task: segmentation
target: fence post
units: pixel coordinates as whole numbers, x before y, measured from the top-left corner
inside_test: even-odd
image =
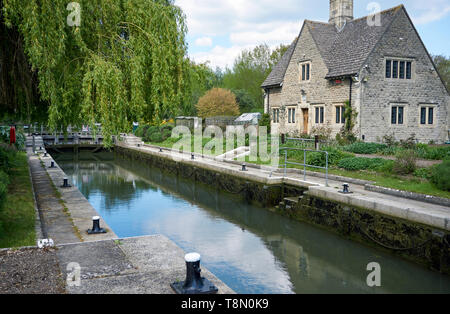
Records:
[[[284,173],[285,178],[287,175],[287,150],[285,150],[285,161],[284,168],[285,166]]]
[[[328,152],[326,152],[326,187],[329,187],[328,180]]]
[[[306,181],[306,149],[304,149],[304,181]]]
[[[319,149],[319,136],[317,135],[315,135],[315,150],[318,151]]]

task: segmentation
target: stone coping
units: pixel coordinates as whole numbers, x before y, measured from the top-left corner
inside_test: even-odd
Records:
[[[45,164],[45,169],[56,188],[61,195],[61,198],[64,202],[64,206],[68,209],[74,225],[79,231],[83,242],[88,242],[102,240],[118,239],[118,237],[102,218],[100,222],[102,227],[108,231],[106,234],[88,235],[87,230],[92,228],[93,224],[92,219],[95,216],[100,216],[96,210],[78,189],[75,185],[69,188],[62,188],[64,178],[68,177],[49,153],[46,158],[41,154],[39,154],[40,160]],[[48,168],[53,160],[56,168]],[[73,184],[70,181],[69,184]]]

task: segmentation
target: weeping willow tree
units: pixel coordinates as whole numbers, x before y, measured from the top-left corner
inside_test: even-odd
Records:
[[[129,131],[133,121],[148,122],[157,122],[180,113],[186,100],[190,98],[189,61],[185,56],[187,48],[185,40],[186,30],[185,17],[181,9],[168,0],[80,0],[71,3],[67,0],[3,0],[3,12],[6,26],[13,28],[17,28],[23,39],[24,51],[33,70],[37,72],[39,93],[42,100],[48,103],[48,124],[52,129],[89,123],[93,128],[97,122],[102,124],[102,131],[108,146],[111,142],[111,135]]]

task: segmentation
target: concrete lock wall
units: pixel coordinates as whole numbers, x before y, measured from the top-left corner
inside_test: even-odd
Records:
[[[450,274],[450,232],[443,230],[439,230],[429,226],[382,214],[366,209],[317,196],[309,195],[306,188],[286,184],[268,185],[205,168],[195,166],[182,161],[178,162],[169,158],[127,148],[121,147],[115,147],[115,153],[126,159],[139,160],[147,164],[182,177],[188,178],[209,186],[214,186],[232,195],[249,202],[253,202],[270,210],[299,221],[310,223],[338,234],[342,236],[421,264],[430,269],[444,273]],[[278,206],[285,197],[295,197],[299,199],[298,203],[288,207]]]

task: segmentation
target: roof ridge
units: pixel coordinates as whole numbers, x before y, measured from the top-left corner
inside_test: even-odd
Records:
[[[383,14],[387,13],[391,11],[400,10],[398,9],[404,8],[404,5],[402,4],[399,5],[379,12],[374,13],[377,14]],[[368,15],[355,19],[351,20],[350,22],[358,21],[364,19],[368,19],[366,18],[372,15]]]

